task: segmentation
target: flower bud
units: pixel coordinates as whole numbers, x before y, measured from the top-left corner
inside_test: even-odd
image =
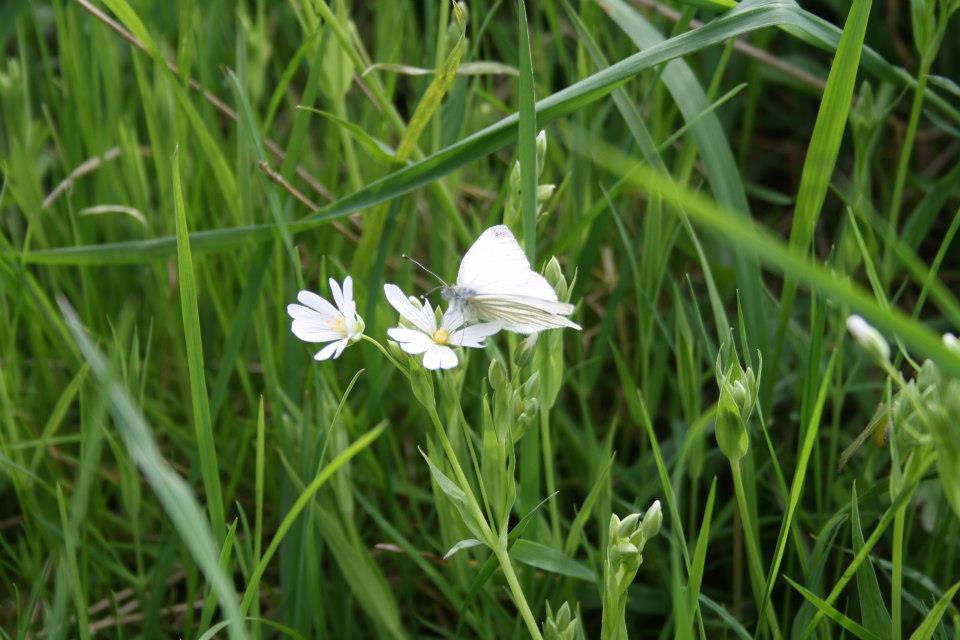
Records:
[[[530,362],[534,355],[539,333],[532,333],[519,343],[513,354],[513,362],[518,367],[524,367]]]
[[[648,509],[644,515],[642,525],[645,538],[649,540],[657,535],[661,528],[663,518],[661,504],[659,500],[655,500]]]
[[[537,198],[538,202],[544,202],[548,200],[553,194],[557,186],[553,184],[544,184],[542,185],[538,185],[537,190]]]
[[[942,339],[945,346],[948,350],[959,356],[960,356],[960,340],[956,336],[951,333],[944,333]]]
[[[617,536],[620,537],[627,538],[631,536],[635,530],[640,520],[640,513],[633,513],[623,519],[617,529]]]
[[[547,602],[547,616],[544,626],[544,640],[575,640],[578,627],[578,618],[574,616],[571,608],[569,604],[564,602],[562,606],[554,613]]]
[[[538,178],[542,173],[545,164],[545,156],[547,149],[547,138],[545,130],[541,130],[536,137],[536,165]]]
[[[850,333],[858,343],[866,352],[879,361],[885,361],[889,360],[890,352],[889,346],[887,342],[879,332],[858,315],[852,315],[847,318],[847,328]]]
[[[638,548],[634,544],[624,541],[626,542],[621,542],[615,545],[612,550],[615,557],[630,558],[638,556],[640,552]]]
[[[502,363],[497,359],[493,359],[488,368],[488,379],[492,388],[495,389],[501,389],[505,387],[507,383],[507,373]]]
[[[621,521],[617,515],[612,513],[611,516],[608,528],[608,535],[611,545],[617,538],[617,534]]]

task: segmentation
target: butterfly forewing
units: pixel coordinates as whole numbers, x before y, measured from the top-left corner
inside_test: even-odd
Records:
[[[541,275],[533,271],[523,251],[513,235],[505,225],[497,225],[486,230],[469,249],[462,260],[457,279],[458,286],[478,294],[501,295],[519,295],[556,301],[557,297],[555,291]]]

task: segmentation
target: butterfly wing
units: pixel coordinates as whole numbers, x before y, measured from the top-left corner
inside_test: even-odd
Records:
[[[581,327],[565,316],[573,312],[573,305],[557,301],[550,301],[524,296],[512,296],[477,294],[469,298],[469,303],[474,313],[482,320],[499,321],[503,329],[524,334],[535,333],[546,329],[567,327],[579,330]]]
[[[498,225],[485,230],[467,252],[462,260],[457,279],[457,287],[479,294],[505,296],[521,296],[557,302],[556,292],[546,280],[532,269],[523,251],[509,228],[504,225]]]
[[[504,329],[520,333],[534,333],[545,329],[567,327],[580,329],[579,325],[565,317],[574,311],[573,305],[559,301],[555,291],[546,279],[532,269],[523,251],[513,235],[505,225],[498,225],[485,230],[464,256],[458,273],[457,288],[464,293],[470,313],[481,320],[502,322]]]

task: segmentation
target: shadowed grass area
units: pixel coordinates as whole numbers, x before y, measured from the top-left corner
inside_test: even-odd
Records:
[[[676,0],[300,1],[7,0],[0,16],[0,638],[603,638],[952,638],[960,629],[960,345],[960,249],[960,54],[958,0],[913,0],[909,3]],[[430,372],[430,359],[387,338],[399,319],[385,283],[447,310],[434,280],[404,254],[453,283],[463,254],[486,228],[503,223],[579,326],[526,336],[501,330],[475,349],[452,342],[450,318],[421,336],[424,351],[452,348],[456,367]],[[488,308],[520,325],[548,317],[498,290]],[[477,277],[530,281],[499,245]],[[342,355],[296,339],[290,319],[311,310],[297,334],[344,341]],[[301,294],[302,311],[287,308],[305,288],[336,304],[329,310]]]

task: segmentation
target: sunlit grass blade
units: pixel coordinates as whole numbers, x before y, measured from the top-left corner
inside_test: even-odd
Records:
[[[820,216],[846,127],[871,6],[871,0],[855,0],[850,9],[830,71],[805,159],[792,220],[789,245],[802,253],[807,251]],[[797,283],[796,275],[787,270],[781,297],[773,354],[770,364],[772,371],[777,372],[788,323],[793,307]],[[771,376],[764,383],[764,407],[769,407],[771,381],[777,376]]]

